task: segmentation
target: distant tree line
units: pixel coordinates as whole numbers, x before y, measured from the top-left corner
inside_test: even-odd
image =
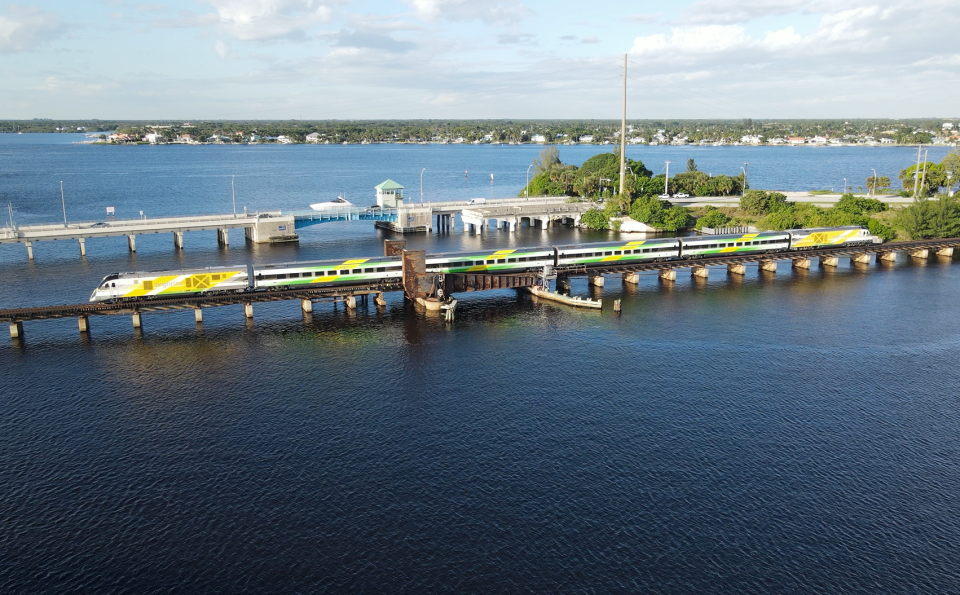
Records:
[[[0,132],[42,132],[49,133],[118,131],[134,134],[157,132],[174,137],[180,134],[192,134],[204,140],[216,135],[221,142],[246,142],[250,134],[271,137],[283,135],[297,142],[304,142],[308,134],[317,133],[330,143],[389,142],[475,142],[526,143],[542,137],[547,144],[578,141],[591,135],[594,143],[619,142],[620,124],[618,120],[245,120],[136,121],[110,120],[34,119],[0,121]],[[647,142],[659,134],[668,139],[684,138],[688,142],[715,140],[737,141],[746,135],[761,135],[765,138],[796,136],[812,137],[855,138],[871,135],[878,138],[882,135],[901,143],[929,143],[941,130],[942,121],[927,118],[898,120],[872,119],[850,120],[628,120],[628,138],[644,138]]]

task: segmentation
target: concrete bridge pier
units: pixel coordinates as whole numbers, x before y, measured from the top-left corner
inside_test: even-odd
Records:
[[[925,260],[929,258],[929,249],[915,249],[917,250],[912,250],[908,252],[909,256],[916,259]]]
[[[87,316],[79,316],[78,321],[79,333],[85,333],[89,332],[89,322]]]
[[[595,287],[604,287],[604,277],[601,275],[589,275],[588,278],[588,284]]]
[[[839,267],[839,261],[838,257],[830,256],[820,256],[820,262],[821,266],[834,267]]]
[[[356,310],[356,298],[354,295],[346,296],[344,301],[346,306],[349,310]]]
[[[138,329],[142,328],[142,323],[141,314],[138,312],[134,312],[132,315],[132,324],[134,329]]]
[[[136,235],[131,234],[127,236],[128,244],[128,248],[129,252],[134,253],[136,252]]]
[[[691,275],[695,277],[706,279],[709,275],[709,272],[707,268],[702,266],[693,266],[691,269]]]
[[[742,276],[746,275],[746,268],[745,264],[741,263],[734,264],[728,264],[728,274],[740,275]]]
[[[25,242],[25,246],[26,246],[28,258],[30,260],[34,260],[34,255],[33,251],[32,242],[27,241],[29,242]]]
[[[852,264],[870,264],[871,259],[869,253],[858,253],[850,255],[850,259]]]
[[[954,247],[944,247],[936,249],[936,255],[939,256],[952,257],[954,253]]]
[[[888,252],[877,252],[877,262],[884,263],[888,263],[892,264],[896,262],[897,256],[897,252],[893,251]]]
[[[85,242],[85,238],[78,238],[78,239],[80,250],[81,257],[85,257],[86,255]]]
[[[312,300],[308,299],[301,299],[301,306],[303,313],[311,313],[313,310],[313,304]]]
[[[245,303],[244,306],[244,312],[245,318],[250,319],[254,318],[253,317],[253,307],[252,303]]]
[[[625,283],[632,284],[636,285],[640,283],[640,273],[623,273],[623,282]]]
[[[217,237],[218,245],[225,247],[229,246],[229,230],[226,228],[221,228],[217,230]]]
[[[9,330],[11,339],[19,339],[23,337],[23,323],[18,321],[10,323]]]
[[[383,293],[377,293],[374,301],[375,301],[376,306],[380,307],[384,307],[386,304],[386,302],[383,296]]]
[[[659,279],[666,281],[676,281],[676,273],[675,269],[660,269],[658,273]]]
[[[776,273],[777,269],[777,262],[773,260],[761,260],[758,265],[761,272]]]
[[[203,320],[203,316],[202,309],[201,307],[196,307],[195,309],[194,307],[195,323],[198,324],[202,324]]]
[[[807,258],[792,258],[792,267],[799,269],[805,269],[809,270],[811,267],[811,259]]]
[[[173,232],[174,245],[176,250],[183,250],[184,244],[183,235],[183,231],[179,232]]]

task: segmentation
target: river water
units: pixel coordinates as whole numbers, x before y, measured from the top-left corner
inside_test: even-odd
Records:
[[[383,311],[361,304],[355,313],[324,303],[306,320],[295,302],[255,305],[255,320],[245,323],[240,307],[211,308],[198,328],[189,312],[145,315],[143,333],[133,334],[128,317],[93,317],[89,336],[80,338],[74,320],[27,322],[25,341],[0,345],[0,592],[60,593],[361,592],[957,593],[960,582],[960,370],[959,267],[948,258],[934,261],[792,271],[732,277],[717,269],[706,283],[681,274],[674,285],[646,275],[636,288],[611,277],[596,297],[623,300],[623,315],[575,311],[505,291],[463,295],[453,325],[410,309],[394,294]],[[55,221],[61,216],[59,181],[63,179],[68,219],[99,220],[106,205],[122,216],[223,212],[230,209],[230,175],[236,175],[238,208],[295,208],[342,193],[359,204],[372,200],[372,186],[391,177],[417,196],[422,167],[425,199],[516,195],[538,147],[404,146],[76,147],[53,135],[0,135],[0,201],[13,203],[17,222]],[[124,239],[89,240],[83,261],[74,242],[40,243],[30,264],[21,245],[0,245],[0,307],[82,302],[99,279],[113,271],[379,254],[385,235],[363,222],[306,227],[299,245],[247,247],[237,231],[228,250],[217,247],[214,233],[186,235],[186,250],[175,255],[168,235],[138,238],[138,254],[128,255]],[[703,171],[732,174],[747,160],[754,185],[794,190],[842,185],[842,176],[896,175],[916,154],[909,149],[636,147],[629,156],[653,164],[695,158]],[[606,233],[523,229],[516,234],[406,236],[410,245],[432,251],[595,241]],[[580,163],[600,147],[563,147],[562,160]],[[574,294],[590,295],[584,280],[573,280]]]

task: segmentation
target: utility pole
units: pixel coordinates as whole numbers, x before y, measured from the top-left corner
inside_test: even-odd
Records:
[[[621,141],[620,170],[620,194],[623,195],[625,191],[625,180],[626,176],[625,153],[626,119],[627,76],[627,70],[628,54],[624,54],[623,77],[623,93],[622,116]]]
[[[925,182],[925,175],[927,167],[927,163],[928,155],[929,151],[927,150],[924,155],[923,162],[923,169],[922,174],[920,180],[920,187],[922,188]]]
[[[420,199],[421,207],[423,204],[423,173],[425,172],[425,168],[423,168],[420,175]]]
[[[743,171],[744,176],[743,183],[742,192],[741,196],[743,196],[747,188],[747,171],[749,163],[748,162],[744,162]]]
[[[666,166],[665,183],[664,195],[668,195],[669,167],[670,161],[665,161]]]
[[[67,227],[67,219],[65,209],[65,204],[63,188],[63,183],[64,182],[60,181],[60,187],[62,204],[64,223],[64,227]]]
[[[915,186],[913,196],[915,199],[918,197],[919,185],[920,182],[918,173],[920,169],[920,160],[921,156],[922,142],[918,147],[918,151],[917,162],[914,174]]]
[[[873,185],[872,189],[871,196],[875,198],[876,194],[877,174],[875,169],[871,168],[873,172],[874,176],[873,177]]]
[[[235,219],[237,215],[236,211],[235,194],[235,185],[234,183],[235,175],[232,175],[231,180],[231,190],[232,194],[233,210],[234,217]]]

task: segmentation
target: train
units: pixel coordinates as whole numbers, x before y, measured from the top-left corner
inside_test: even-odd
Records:
[[[670,238],[660,238],[630,241],[430,255],[426,257],[427,272],[444,274],[494,273],[505,274],[542,270],[546,267],[589,266],[675,261],[684,259],[811,250],[819,248],[862,246],[882,242],[864,227],[840,227]],[[262,290],[390,282],[402,279],[402,263],[400,257],[379,257],[206,268],[165,271],[116,273],[106,276],[91,294],[89,302],[106,302]]]

